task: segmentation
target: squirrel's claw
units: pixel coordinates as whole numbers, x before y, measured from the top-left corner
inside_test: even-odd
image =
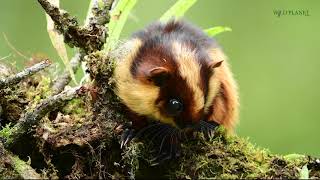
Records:
[[[219,124],[213,121],[200,121],[199,131],[204,133],[204,135],[205,137],[210,139],[214,136],[214,132],[215,130],[219,125]]]
[[[163,139],[164,143],[165,144],[160,145],[160,148],[157,156],[151,160],[150,159],[151,165],[152,166],[156,166],[168,160],[178,158],[180,155],[181,154],[180,150],[180,144],[178,139],[175,135],[175,138],[172,138],[174,136],[170,136],[172,137]]]
[[[120,141],[120,147],[121,149],[129,143],[133,138],[135,134],[135,130],[134,129],[130,129],[129,128],[125,129],[121,136]]]

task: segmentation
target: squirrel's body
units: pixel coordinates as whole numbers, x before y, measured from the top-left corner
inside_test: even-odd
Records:
[[[133,37],[122,46],[122,54],[115,69],[115,74],[117,93],[123,103],[128,109],[129,118],[132,120],[134,128],[138,129],[144,127],[150,119],[154,121],[158,121],[182,129],[186,127],[190,127],[202,121],[215,122],[222,125],[232,131],[237,120],[238,108],[238,101],[237,88],[225,56],[221,49],[213,39],[209,37],[201,30],[183,21],[171,21],[167,23],[155,23],[133,35]]]

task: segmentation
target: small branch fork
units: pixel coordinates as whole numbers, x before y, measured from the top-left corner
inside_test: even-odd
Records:
[[[6,147],[10,147],[13,144],[21,137],[25,134],[29,132],[32,127],[38,125],[41,119],[48,113],[62,106],[68,101],[80,95],[82,95],[87,91],[85,87],[79,86],[80,87],[75,87],[64,91],[59,94],[49,97],[38,104],[33,110],[26,113],[25,114],[25,115],[21,117],[17,124],[15,124],[10,135],[6,140],[4,144]]]
[[[99,50],[103,45],[107,36],[105,25],[110,21],[110,17],[109,13],[115,0],[92,0],[92,6],[90,12],[87,17],[85,23],[84,28],[80,28],[76,19],[72,17],[67,13],[52,5],[46,0],[38,0],[44,9],[56,24],[56,28],[63,34],[66,42],[70,39],[73,39],[80,42],[75,42],[70,46],[77,46],[80,50],[74,56],[70,61],[71,67],[75,73],[77,71],[85,55],[87,55],[91,52]],[[52,89],[53,95],[60,93],[71,80],[70,73],[66,70],[63,74],[57,77],[53,84]],[[85,44],[81,44],[83,40],[86,41]],[[96,45],[92,46],[93,42],[95,44]],[[96,38],[95,40],[90,38]]]
[[[24,79],[46,68],[52,64],[48,61],[50,60],[45,60],[32,66],[28,68],[27,68],[20,72],[14,75],[10,76],[6,78],[0,79],[0,89],[1,89],[17,84]]]
[[[95,3],[92,9],[92,17],[89,18],[87,27],[80,27],[78,22],[75,17],[73,17],[68,13],[51,4],[46,0],[38,0],[38,1],[49,16],[51,17],[55,24],[55,28],[64,36],[64,39],[67,44],[72,47],[76,46],[87,53],[93,52],[97,50],[101,50],[105,42],[106,36],[106,29],[104,25],[109,22],[110,18],[108,13],[112,6],[113,0],[105,1],[99,0],[104,3],[102,7],[98,4],[102,3]]]

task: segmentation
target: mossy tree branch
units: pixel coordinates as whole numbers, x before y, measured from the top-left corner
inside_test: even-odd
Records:
[[[316,178],[320,178],[320,163],[319,159],[304,155],[292,154],[284,156],[273,154],[267,150],[256,147],[246,139],[240,137],[227,135],[224,129],[221,126],[210,139],[204,138],[202,134],[195,134],[195,139],[189,139],[188,142],[182,144],[182,148],[181,157],[175,160],[169,161],[157,167],[150,166],[152,162],[151,160],[157,153],[151,154],[148,145],[148,140],[144,143],[138,142],[133,143],[128,147],[124,153],[121,166],[126,167],[132,176],[139,178],[150,178],[154,177],[176,179],[252,179],[279,179]]]
[[[39,179],[44,178],[39,174],[28,164],[20,159],[15,155],[14,155],[6,150],[3,146],[1,142],[0,143],[0,161],[5,163],[0,165],[0,168],[4,168],[1,166],[7,166],[7,165],[11,166],[14,171],[15,172],[8,172],[2,173],[0,169],[0,174],[5,174],[2,176],[0,176],[1,180],[3,177],[4,179],[9,178],[14,178],[33,179]]]
[[[69,46],[74,47],[78,47],[86,52],[92,52],[101,49],[105,41],[106,35],[106,30],[104,26],[110,19],[107,12],[109,11],[112,5],[112,0],[106,2],[102,1],[103,6],[100,6],[100,3],[97,3],[93,10],[93,14],[95,18],[90,18],[89,22],[87,27],[80,27],[78,22],[75,17],[73,17],[67,12],[62,10],[57,7],[52,5],[46,0],[38,0],[38,1],[49,16],[51,17],[55,24],[56,28],[64,37],[65,41]]]
[[[79,95],[83,94],[86,88],[82,87],[76,87],[64,91],[56,95],[54,95],[46,99],[41,102],[31,111],[25,113],[20,119],[17,124],[14,125],[11,129],[9,133],[8,132],[9,136],[6,137],[4,144],[6,147],[10,147],[10,146],[18,141],[22,136],[27,134],[31,129],[33,126],[37,126],[38,125],[40,120],[48,113],[60,107],[66,103],[66,102],[71,100]]]
[[[51,63],[47,60],[45,60],[30,67],[25,69],[22,71],[14,75],[12,75],[8,77],[0,79],[0,89],[17,84],[18,83],[24,79],[48,67]]]
[[[102,1],[104,0],[91,0],[91,6],[89,7],[89,11],[85,22],[84,27],[88,32],[93,30],[97,28],[101,30],[105,31],[105,25],[110,21],[110,17],[109,12],[111,9],[114,0]],[[60,10],[51,10],[57,8],[46,1],[39,1],[44,8],[48,10],[45,11],[52,17],[55,17],[53,21],[57,24],[60,24],[60,26],[65,26],[65,28],[59,28],[61,29],[65,29],[70,26],[69,20],[76,21],[70,16],[68,21],[66,20],[61,20],[62,13],[55,13],[61,15],[55,15],[54,11],[62,11]],[[80,46],[78,51],[71,60],[70,63],[72,69],[75,73],[78,69],[78,68],[83,60],[84,56],[91,52],[95,51],[100,50],[100,46],[96,45],[96,46],[92,47],[90,51],[83,51],[84,47]],[[71,77],[69,71],[65,70],[62,75],[58,76],[54,82],[53,87],[52,94],[57,94],[63,91],[64,87],[71,81]],[[103,42],[98,42],[103,44],[107,36],[106,32],[100,33],[95,32],[95,36]],[[79,27],[75,28],[80,31]],[[65,33],[69,34],[67,31]],[[67,36],[72,36],[71,34]],[[77,33],[80,34],[80,32]]]

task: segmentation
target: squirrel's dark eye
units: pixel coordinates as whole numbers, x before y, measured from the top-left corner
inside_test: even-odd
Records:
[[[168,108],[168,113],[172,115],[176,115],[182,112],[183,108],[183,105],[179,100],[175,99],[171,99],[168,103],[167,110]]]

